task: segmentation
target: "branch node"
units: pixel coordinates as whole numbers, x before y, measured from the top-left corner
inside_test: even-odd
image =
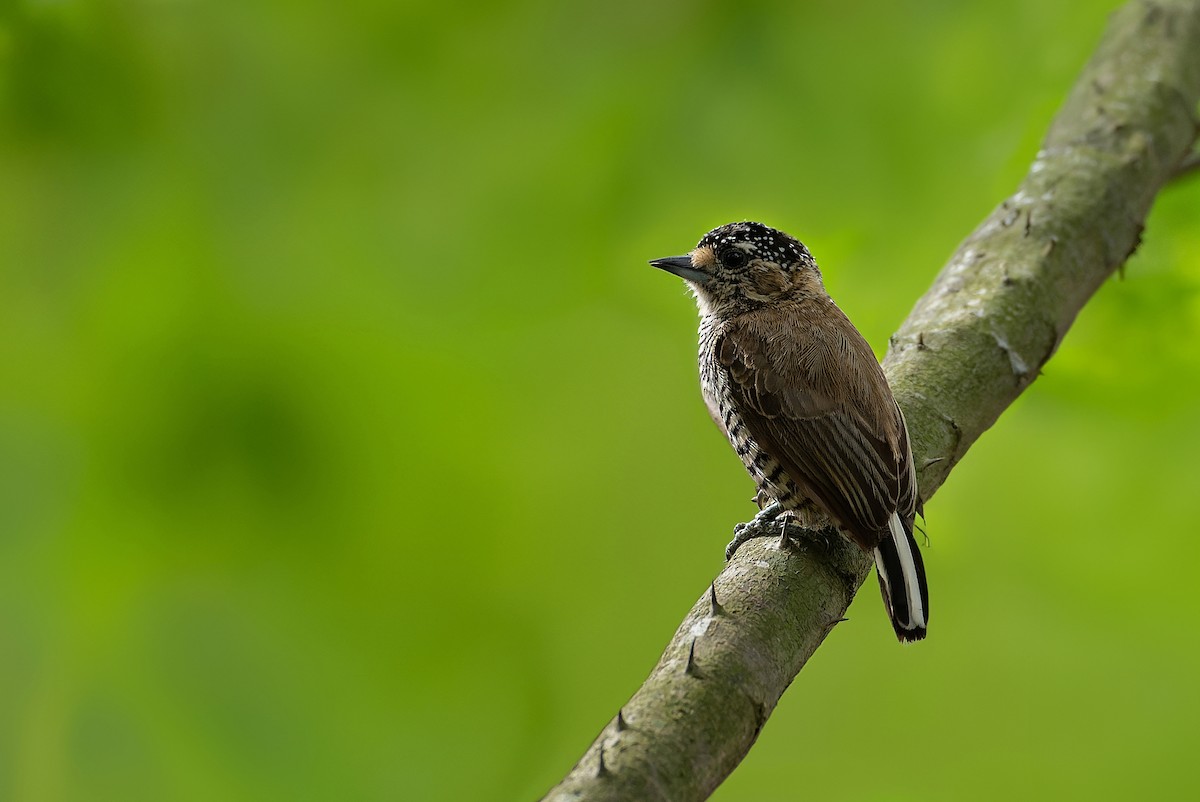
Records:
[[[715,581],[710,584],[710,592],[709,596],[710,604],[710,615],[715,617],[724,614],[724,608],[719,604],[715,589]]]
[[[1001,334],[993,330],[991,333],[998,346],[1009,358],[1011,370],[1019,382],[1030,373],[1030,368],[1023,358],[1016,352]]]
[[[684,674],[700,679],[700,675],[695,660],[695,650],[696,638],[693,637],[689,647],[689,651]]]
[[[611,772],[606,765],[605,756],[605,745],[601,742],[599,750],[599,756],[598,763],[595,775],[598,778],[611,776]]]
[[[756,739],[763,728],[770,714],[768,707],[765,703],[759,702],[755,709],[755,720],[754,739]]]

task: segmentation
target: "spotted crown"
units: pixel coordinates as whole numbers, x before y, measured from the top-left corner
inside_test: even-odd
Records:
[[[783,267],[814,266],[813,257],[801,242],[787,234],[758,222],[744,221],[723,225],[710,231],[702,237],[697,247],[710,247],[719,258],[737,243],[753,245],[755,258],[775,263]]]

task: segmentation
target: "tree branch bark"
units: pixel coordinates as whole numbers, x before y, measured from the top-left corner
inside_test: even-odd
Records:
[[[1135,250],[1154,196],[1187,161],[1198,132],[1196,112],[1200,96],[1200,0],[1135,0],[1113,14],[1106,34],[1066,99],[1023,183],[964,241],[892,339],[883,365],[909,425],[923,501],[931,497],[970,446],[1038,375],[1086,301]],[[689,612],[646,681],[546,800],[701,800],[707,798],[744,757],[787,686],[844,613],[870,569],[870,560],[839,534],[804,532],[800,548],[762,539],[744,545]]]

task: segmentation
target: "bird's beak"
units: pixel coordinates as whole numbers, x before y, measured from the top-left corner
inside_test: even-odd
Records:
[[[659,268],[692,282],[702,285],[710,279],[709,275],[693,267],[693,263],[690,255],[668,257],[649,261],[652,266]]]

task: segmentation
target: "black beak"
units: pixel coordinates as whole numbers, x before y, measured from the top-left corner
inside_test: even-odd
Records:
[[[703,284],[709,280],[709,275],[694,268],[691,257],[686,255],[652,260],[648,262],[653,266],[664,270],[692,282]]]

